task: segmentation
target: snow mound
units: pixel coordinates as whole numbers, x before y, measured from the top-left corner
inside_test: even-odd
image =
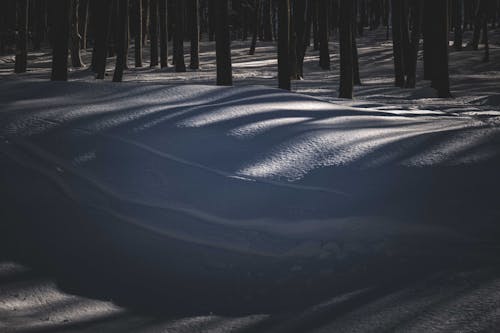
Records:
[[[23,82],[11,81],[2,83],[0,126],[2,172],[8,175],[12,186],[27,173],[47,180],[59,189],[59,194],[75,202],[94,219],[105,223],[109,219],[179,241],[238,253],[279,258],[342,258],[352,254],[383,252],[389,239],[444,237],[459,242],[463,236],[446,226],[432,224],[424,210],[437,210],[430,220],[442,218],[439,213],[457,205],[455,180],[464,177],[458,170],[497,165],[500,143],[500,129],[493,123],[470,117],[385,111],[336,105],[306,96],[258,86],[237,88],[202,86],[171,86],[136,84]],[[452,194],[437,205],[431,203],[435,191],[444,195]],[[44,193],[44,189],[35,185],[29,191]],[[447,174],[446,180],[436,179],[439,174]]]

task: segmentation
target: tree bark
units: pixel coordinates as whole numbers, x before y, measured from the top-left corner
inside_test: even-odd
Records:
[[[17,28],[18,34],[16,42],[15,67],[15,73],[22,73],[26,72],[27,68],[27,60],[28,38],[28,18],[29,4],[28,0],[17,0]]]
[[[175,72],[186,72],[186,67],[184,57],[184,0],[176,0],[175,7],[175,14],[174,41],[174,52]]]
[[[159,0],[159,8],[160,30],[160,68],[168,68],[168,23],[167,0]]]
[[[259,30],[260,20],[261,4],[261,0],[254,0],[254,7],[255,11],[254,16],[254,21],[252,39],[250,48],[249,53],[249,55],[254,55],[255,53],[256,46]]]
[[[150,67],[157,67],[159,63],[158,60],[159,55],[158,52],[159,47],[158,42],[159,38],[158,33],[158,0],[150,0]]]
[[[139,68],[143,66],[143,54],[142,50],[143,46],[143,30],[142,32],[143,24],[142,20],[143,16],[142,11],[143,11],[142,0],[134,0],[134,16],[135,38],[134,46],[135,54],[135,67]]]
[[[72,14],[71,37],[71,55],[72,67],[79,68],[83,67],[83,64],[80,51],[82,38],[80,34],[79,24],[80,0],[71,0],[72,8]]]
[[[200,34],[199,11],[199,0],[191,0],[191,25],[190,48],[190,69],[199,69],[200,65],[199,56],[199,42]]]
[[[353,44],[352,40],[353,36],[353,24],[352,20],[354,8],[354,3],[350,0],[340,0],[340,5],[339,9],[340,15],[339,27],[340,49],[340,78],[339,97],[342,98],[352,99],[353,95]]]
[[[231,59],[230,38],[230,34],[228,20],[228,0],[216,0],[215,6],[216,26],[216,53],[217,75],[217,85],[223,85],[228,86],[232,85],[232,70]]]
[[[278,5],[278,52],[278,78],[279,88],[289,90],[291,89],[290,74],[290,7],[289,0],[279,0]]]
[[[70,2],[66,0],[53,0],[50,2],[54,20],[53,25],[54,33],[51,81],[67,81],[68,77],[68,43],[70,32]]]
[[[91,4],[93,5],[95,19],[94,20],[95,46],[95,54],[94,69],[97,79],[104,79],[105,75],[107,58],[107,45],[110,31],[109,28],[110,14],[112,2],[111,0],[92,0]]]
[[[329,40],[328,9],[328,0],[320,0],[320,9],[318,13],[319,17],[319,25],[318,30],[319,36],[320,66],[322,69],[329,70],[330,68],[330,63],[329,44],[328,46]]]
[[[123,73],[125,66],[127,53],[128,25],[127,23],[129,19],[128,8],[129,4],[129,0],[118,0],[118,5],[117,12],[118,10],[117,27],[116,29],[117,33],[117,57],[115,66],[115,70],[113,78],[113,82],[122,82],[123,78]]]

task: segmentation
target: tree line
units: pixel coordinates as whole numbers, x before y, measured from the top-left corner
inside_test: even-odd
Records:
[[[277,42],[278,87],[290,90],[292,80],[304,78],[303,62],[308,47],[319,51],[319,66],[327,71],[331,67],[329,46],[330,36],[336,33],[339,42],[340,64],[339,98],[352,98],[353,86],[361,84],[356,38],[363,36],[364,31],[385,28],[388,39],[392,37],[395,85],[399,87],[414,88],[416,84],[417,58],[423,40],[424,80],[429,80],[441,98],[451,96],[448,70],[449,36],[453,34],[453,48],[458,51],[463,48],[463,31],[473,30],[473,37],[468,43],[472,49],[478,50],[480,43],[484,45],[483,61],[489,61],[489,49],[488,30],[497,27],[500,15],[500,0],[6,0],[1,4],[0,25],[0,54],[15,52],[15,73],[22,73],[28,69],[28,52],[40,50],[46,46],[52,49],[52,80],[68,80],[68,66],[79,68],[84,66],[81,56],[81,49],[92,49],[90,69],[95,72],[96,79],[104,79],[108,58],[116,56],[113,81],[122,82],[124,70],[128,68],[129,52],[134,52],[134,67],[142,67],[144,62],[143,49],[150,48],[149,66],[165,68],[173,65],[177,73],[186,71],[184,42],[190,42],[189,68],[195,70],[200,68],[199,52],[200,38],[215,42],[217,76],[216,83],[222,85],[232,85],[231,52],[231,40],[249,40],[249,55],[254,55],[259,41]],[[172,50],[167,47],[171,40]]]

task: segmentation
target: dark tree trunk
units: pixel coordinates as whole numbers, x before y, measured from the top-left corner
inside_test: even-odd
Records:
[[[278,74],[279,88],[284,89],[291,90],[290,75],[290,7],[289,0],[279,0],[278,15],[279,15],[278,20]]]
[[[216,0],[215,6],[216,26],[216,52],[217,74],[217,85],[224,85],[228,86],[232,85],[232,69],[231,60],[230,37],[228,17],[228,0]]]
[[[199,0],[191,0],[191,20],[190,53],[190,69],[199,69],[200,65],[199,58],[199,42],[200,34],[199,11]]]
[[[483,21],[483,38],[484,48],[485,52],[484,53],[483,62],[489,62],[490,57],[489,56],[489,46],[488,33],[487,20],[486,17]]]
[[[402,20],[404,20],[403,15],[402,0],[391,0],[392,10],[392,27],[393,49],[394,66],[395,74],[395,85],[398,87],[404,87],[405,83],[405,67],[403,35],[403,27]]]
[[[142,16],[143,14],[142,21],[143,26],[142,29],[143,36],[142,37],[143,41],[143,45],[147,45],[147,40],[148,42],[149,35],[148,31],[150,26],[150,0],[142,0]]]
[[[158,60],[159,55],[158,53],[159,47],[158,42],[159,38],[158,33],[158,0],[150,0],[150,67],[157,67],[159,63]]]
[[[216,2],[219,0],[208,0],[208,29],[209,41],[214,41],[215,37],[216,24],[217,18],[215,12],[215,8]]]
[[[160,36],[160,68],[168,68],[168,11],[167,0],[159,0],[159,4]]]
[[[129,19],[128,8],[129,4],[129,0],[119,0],[117,9],[118,13],[116,30],[117,32],[117,58],[115,66],[115,70],[113,78],[113,82],[121,82],[123,78],[123,72],[126,64],[128,31],[128,25],[127,23]]]
[[[449,80],[448,57],[448,33],[449,29],[448,22],[448,1],[443,1],[425,0],[424,5],[424,75],[426,79],[431,80],[431,86],[437,90],[438,97],[443,98],[451,97]]]
[[[352,32],[353,24],[352,20],[354,9],[354,3],[350,0],[340,0],[339,15],[340,13],[339,28],[340,50],[340,77],[339,98],[345,98],[352,99],[353,95],[353,86],[354,80],[353,76],[354,72],[353,67],[353,30]]]
[[[359,65],[359,61],[358,54],[356,38],[353,33],[352,39],[352,43],[353,61],[353,81],[354,85],[358,85],[358,86],[362,84],[360,77]],[[354,28],[353,26],[353,30],[354,32]]]
[[[328,11],[328,0],[320,0],[320,9],[318,13],[319,17],[319,25],[318,30],[319,36],[320,66],[322,69],[329,70],[330,68],[330,63],[329,44],[328,46],[329,38]]]
[[[81,43],[80,47],[85,50],[87,47],[87,42],[88,22],[89,0],[80,0],[79,9],[79,31],[81,38]]]
[[[104,79],[106,70],[107,54],[107,45],[110,31],[109,28],[110,14],[112,2],[111,0],[91,0],[91,3],[94,10],[93,14],[95,17],[94,21],[95,45],[95,54],[94,69],[97,79]]]
[[[272,34],[273,29],[272,25],[273,23],[272,15],[273,13],[273,9],[272,0],[262,0],[264,1],[263,12],[263,28],[264,36],[263,34],[264,41],[272,41],[273,39],[273,32]]]
[[[143,11],[142,0],[134,0],[134,16],[135,38],[134,46],[135,54],[135,67],[143,67],[143,55],[142,51],[143,43],[143,30],[142,32],[143,24],[142,20],[143,16],[142,11]]]
[[[36,0],[32,2],[32,5],[34,13],[33,18],[34,19],[33,26],[32,36],[33,42],[33,46],[34,50],[40,50],[43,41],[46,34],[47,23],[46,20],[46,0]]]
[[[71,3],[66,0],[51,0],[51,10],[54,15],[52,16],[54,20],[52,24],[54,30],[53,51],[51,81],[67,81],[68,75],[68,43],[70,32],[70,11]]]
[[[410,50],[408,54],[408,71],[406,81],[406,88],[415,88],[416,84],[416,74],[418,55],[419,46],[421,37],[422,17],[423,2],[420,0],[411,0],[411,8],[412,26],[411,31]]]
[[[82,37],[81,38],[79,26],[80,0],[72,0],[72,14],[71,37],[71,55],[72,67],[79,68],[83,67],[83,62],[82,62],[80,50]]]
[[[254,21],[252,39],[250,48],[249,53],[249,55],[254,55],[255,53],[256,46],[259,30],[260,19],[261,5],[261,0],[255,0],[254,5],[255,12],[254,15]]]
[[[186,70],[185,62],[184,57],[184,0],[176,0],[175,7],[175,16],[174,39],[174,54],[175,72],[185,72]]]
[[[454,0],[453,4],[454,18],[454,48],[458,51],[462,49],[463,39],[463,31],[462,26],[463,22],[462,18],[463,14],[463,0]]]
[[[296,35],[296,46],[297,66],[296,64],[297,72],[297,78],[303,78],[303,65],[308,42],[308,40],[306,44],[306,21],[307,9],[308,5],[307,0],[294,0],[294,19]]]
[[[22,73],[26,72],[27,68],[28,31],[28,16],[29,4],[28,0],[17,0],[17,28],[18,34],[16,42],[15,67],[15,73]]]

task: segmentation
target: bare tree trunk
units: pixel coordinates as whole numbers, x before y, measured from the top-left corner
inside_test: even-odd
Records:
[[[256,46],[259,30],[260,19],[261,5],[261,0],[255,0],[254,3],[254,7],[255,11],[254,16],[254,21],[252,39],[250,48],[249,53],[249,55],[254,55],[255,53]]]
[[[15,67],[15,73],[22,73],[26,72],[27,68],[28,31],[28,18],[29,4],[28,0],[17,0],[17,28],[18,34],[16,42]]]
[[[79,68],[83,67],[83,63],[81,57],[80,49],[81,45],[81,41],[82,39],[80,33],[79,24],[80,0],[71,0],[72,10],[72,15],[71,38],[71,55],[72,67]]]
[[[167,0],[159,0],[159,9],[160,31],[160,68],[168,68],[168,23]]]
[[[214,13],[216,17],[216,52],[217,74],[217,85],[223,85],[228,86],[232,85],[232,68],[231,59],[230,38],[230,34],[228,20],[228,0],[216,0]]]
[[[184,57],[184,0],[177,0],[175,4],[175,14],[174,41],[174,52],[175,72],[185,72],[186,70],[185,62]]]
[[[289,90],[291,89],[290,74],[290,7],[289,0],[279,0],[278,5],[279,3],[278,14],[279,15],[278,22],[278,74],[279,88]]]
[[[199,42],[200,34],[199,11],[199,0],[191,0],[192,4],[191,9],[191,25],[190,48],[190,69],[199,69],[200,65],[199,58]]]
[[[142,0],[134,0],[134,15],[135,37],[134,47],[135,51],[135,67],[143,67],[143,55],[142,51],[143,43],[143,33],[142,29],[143,27],[143,23],[142,19],[143,17],[142,10],[143,12]]]
[[[158,0],[150,0],[150,58],[150,67],[157,67],[159,63],[158,60],[159,55],[158,52],[159,47],[158,42],[159,38],[158,33]]]
[[[352,50],[353,44],[352,40],[353,38],[353,23],[352,21],[354,9],[354,3],[350,0],[340,0],[340,5],[339,9],[340,15],[339,29],[340,47],[340,77],[339,98],[345,98],[352,99],[353,95],[353,48]]]
[[[123,73],[125,66],[127,53],[128,25],[127,23],[129,19],[128,8],[129,4],[129,0],[118,0],[118,5],[117,12],[118,10],[117,25],[117,58],[115,66],[115,70],[113,78],[113,82],[122,82],[123,78]]]
[[[68,75],[68,43],[70,32],[70,25],[69,21],[70,17],[70,2],[66,0],[51,0],[51,11],[58,14],[52,16],[54,20],[53,25],[54,32],[53,49],[52,71],[51,76],[51,81],[67,81]]]
[[[328,0],[320,0],[320,9],[318,13],[319,17],[319,23],[318,32],[319,36],[320,66],[322,69],[329,70],[330,66],[329,41],[328,8]]]

